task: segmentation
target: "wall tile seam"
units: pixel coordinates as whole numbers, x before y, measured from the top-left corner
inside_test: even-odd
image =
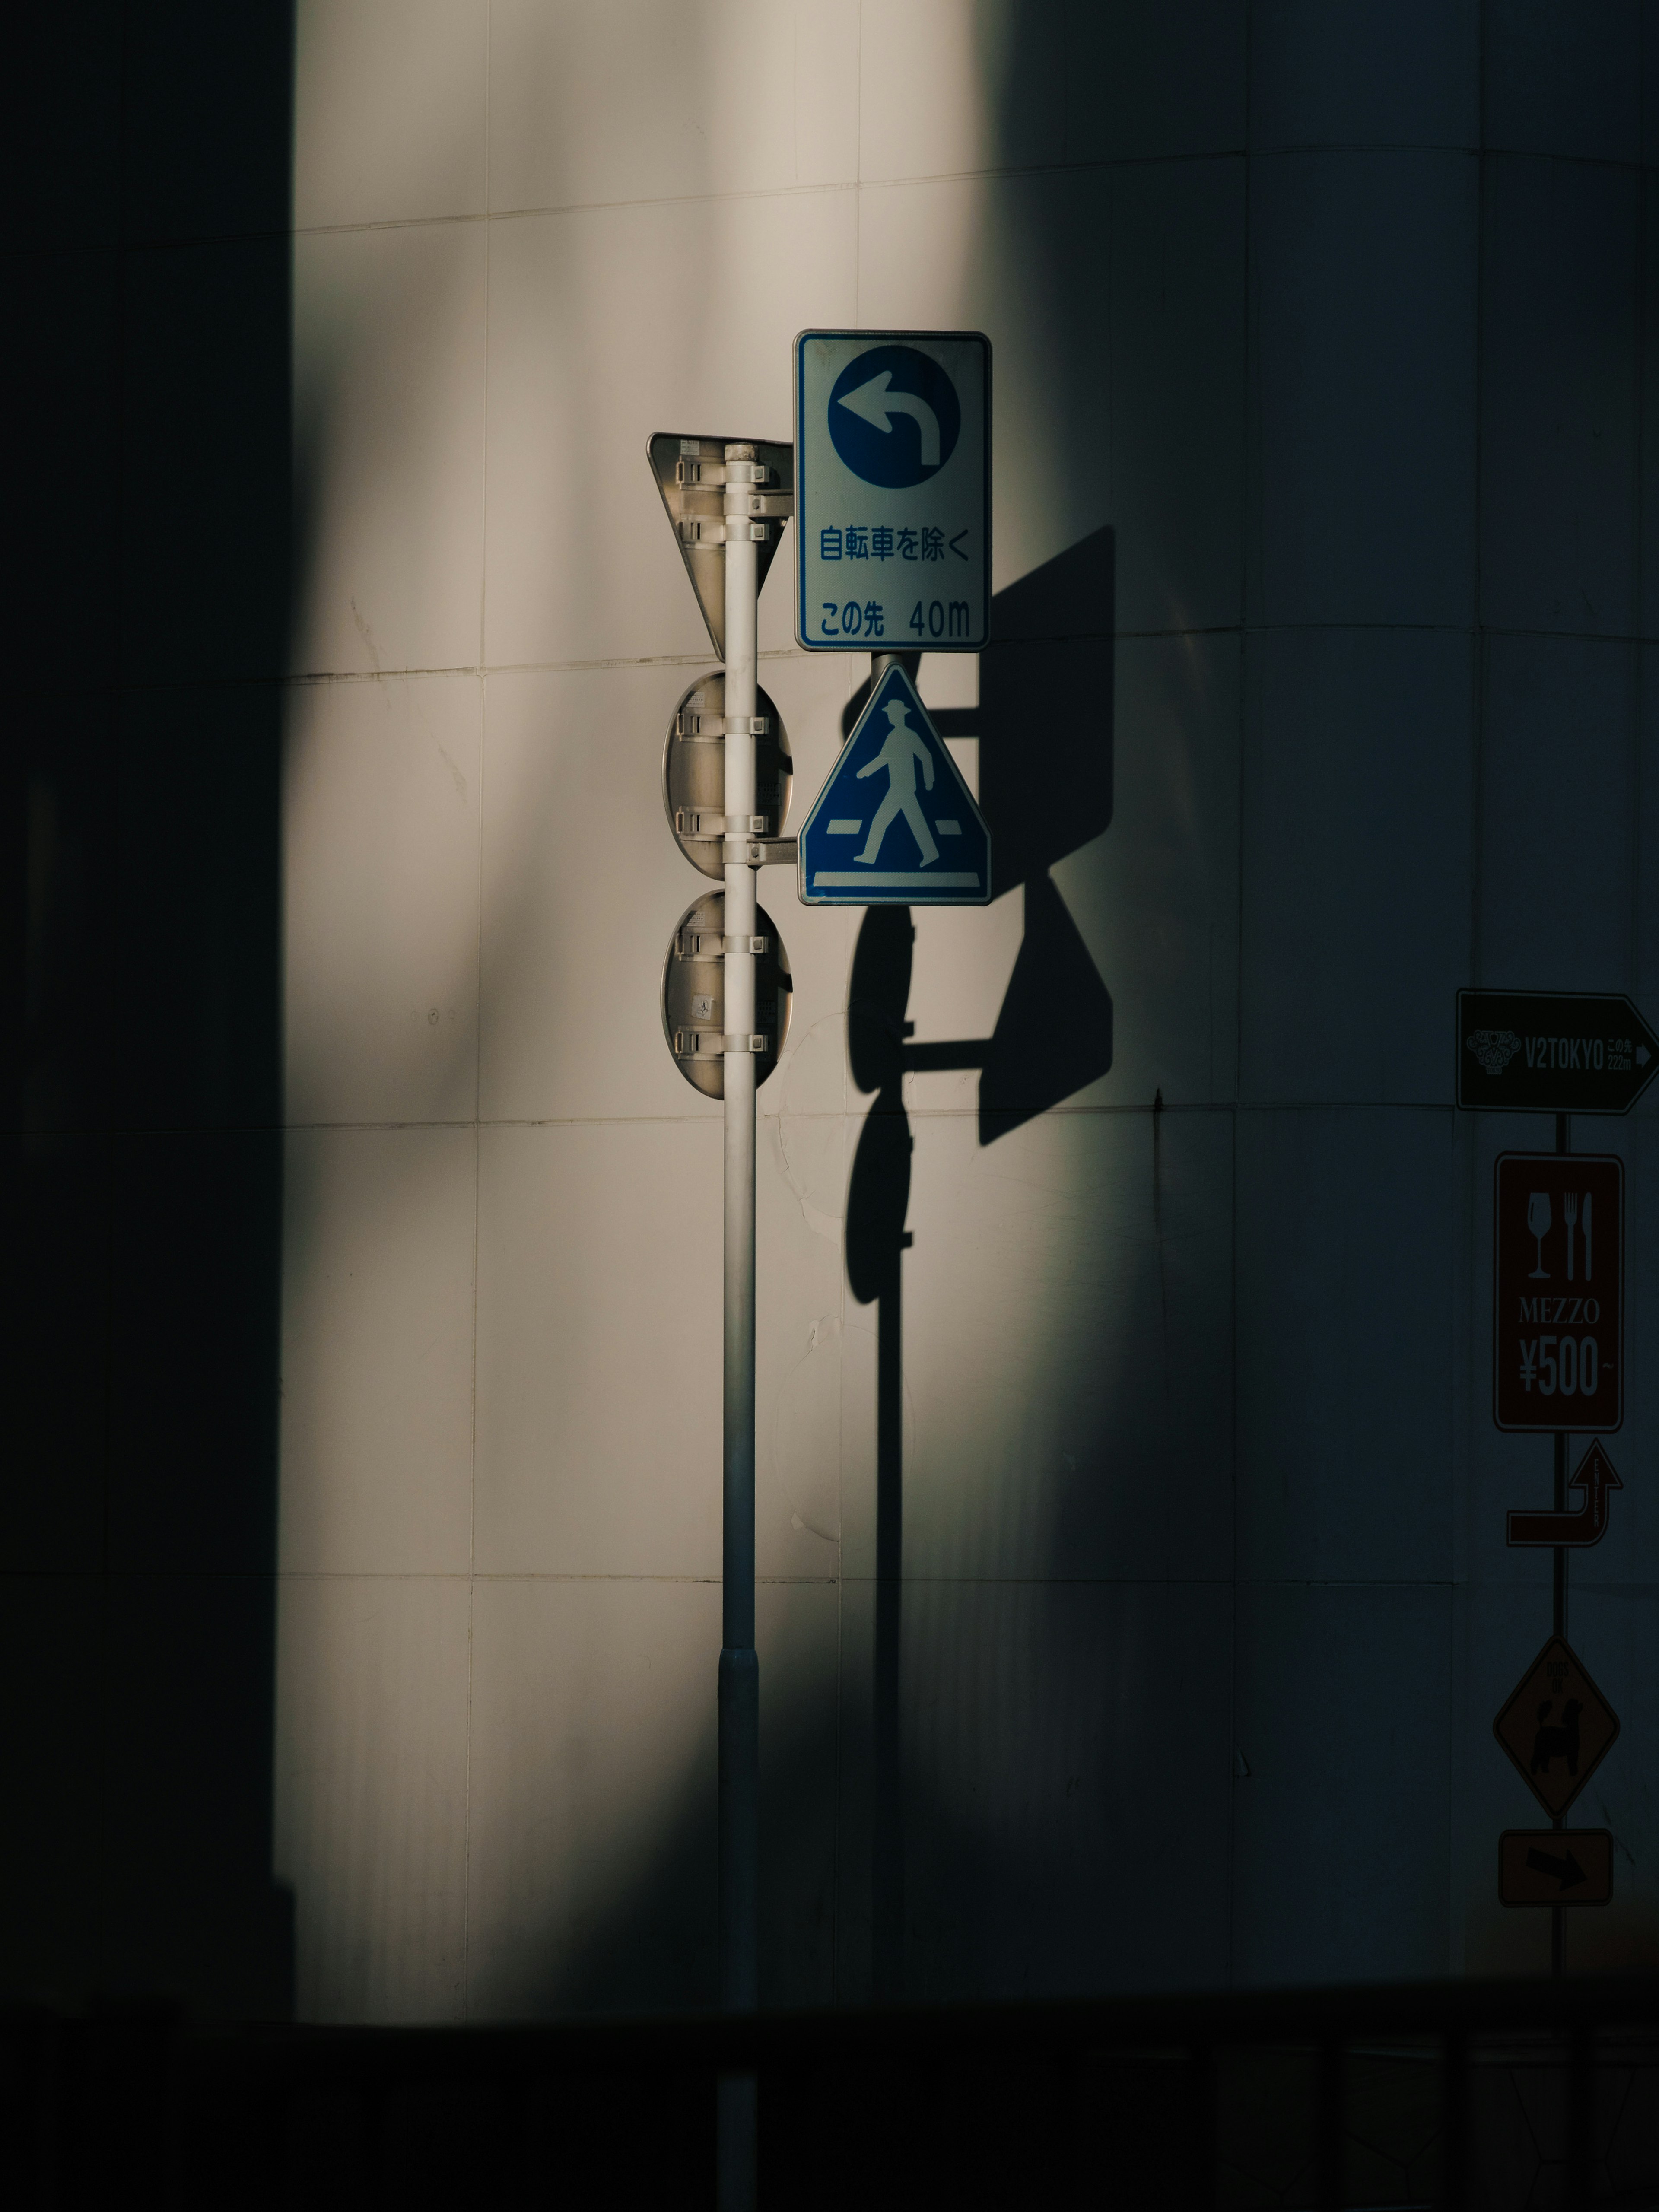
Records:
[[[126,1565],[103,1562],[89,1565],[55,1566],[0,1565],[0,1583],[50,1582],[146,1583],[158,1582],[234,1583],[257,1586],[273,1585],[283,1577],[283,1570],[232,1566],[210,1567]]]
[[[0,267],[25,267],[30,264],[92,259],[101,260],[113,266],[129,249],[118,239],[104,240],[87,239],[82,240],[62,240],[33,245],[14,245],[0,248]]]
[[[689,1109],[682,1114],[489,1116],[470,1119],[383,1119],[231,1122],[28,1124],[0,1125],[0,1133],[23,1139],[82,1140],[89,1143],[139,1139],[311,1134],[514,1129],[678,1127],[690,1125],[717,1130],[722,1126],[720,1114]],[[1450,1100],[1314,1097],[1268,1099],[1231,1096],[1209,1099],[1164,1097],[1161,1112],[1190,1116],[1278,1112],[1449,1113],[1462,1111]],[[1036,1121],[1140,1116],[1155,1110],[1152,1098],[1062,1103],[1031,1118]],[[762,1102],[762,1119],[832,1122],[842,1119],[862,1120],[869,1109],[861,1103],[870,1092],[848,1107],[798,1111]],[[977,1104],[944,1106],[916,1102],[906,1108],[914,1120],[976,1121],[981,1110]],[[1659,1107],[1628,1116],[1630,1126],[1638,1126],[1659,1117]],[[1626,1117],[1602,1117],[1623,1123]]]
[[[541,204],[512,207],[280,227],[178,232],[17,246],[0,249],[0,264],[68,258],[185,252],[201,248],[384,231],[454,227],[546,217],[596,216],[619,211],[777,199],[801,199],[981,180],[1093,174],[1230,161],[1291,160],[1310,155],[1461,155],[1510,160],[1545,161],[1644,176],[1659,172],[1659,156],[1632,159],[1574,154],[1554,149],[1430,141],[1352,142],[1340,140],[1250,148],[1235,145],[1048,163],[991,165],[887,178],[872,177],[692,194]]]
[[[507,208],[348,220],[295,226],[289,234],[295,240],[425,229],[465,228],[497,223],[605,216],[611,214],[689,207],[738,205],[754,202],[811,199],[849,196],[862,189],[856,181],[800,185],[762,185],[728,191],[522,205]]]
[[[1452,1115],[1474,1109],[1459,1109],[1450,1097],[1442,1100],[1356,1099],[1351,1097],[1260,1098],[1242,1096],[1228,1103],[1240,1115],[1301,1113],[1347,1113],[1375,1115],[1380,1114]]]
[[[255,671],[232,674],[205,674],[183,668],[163,675],[142,676],[128,673],[83,685],[52,685],[48,696],[97,696],[123,698],[128,696],[147,696],[174,693],[208,694],[228,691],[267,690],[282,688],[292,681],[292,672],[285,670]]]
[[[493,675],[586,673],[656,668],[701,667],[717,659],[712,647],[705,653],[613,657],[601,659],[538,662],[419,665],[367,670],[355,669],[291,671],[277,680],[292,689],[386,681],[407,682],[426,678],[484,680]],[[808,659],[807,654],[775,647],[757,655],[761,660]]]
[[[206,1121],[169,1123],[118,1122],[101,1119],[96,1122],[0,1125],[0,1133],[22,1139],[82,1139],[103,1143],[142,1139],[192,1138],[205,1140],[222,1138],[282,1135],[289,1125],[279,1120],[255,1121]]]
[[[540,1570],[496,1571],[464,1568],[379,1568],[364,1566],[332,1568],[283,1567],[264,1578],[280,1583],[632,1583],[719,1587],[721,1578],[717,1571],[707,1574]],[[776,1577],[778,1581],[793,1584],[799,1579],[802,1586],[830,1586],[835,1577]]]
[[[404,1131],[445,1131],[465,1132],[502,1128],[623,1128],[676,1127],[690,1124],[717,1130],[722,1127],[721,1115],[690,1109],[680,1114],[607,1115],[535,1117],[493,1117],[485,1115],[463,1120],[386,1120],[292,1121],[280,1125],[283,1133],[389,1133]],[[823,1119],[838,1118],[828,1111]]]
[[[1233,1097],[1178,1099],[1154,1097],[1095,1101],[1064,1101],[1030,1117],[1032,1121],[1045,1121],[1062,1118],[1144,1116],[1156,1112],[1162,1115],[1177,1112],[1188,1116],[1231,1114],[1238,1103]],[[813,1113],[797,1113],[781,1109],[773,1109],[772,1118],[833,1121],[842,1118],[862,1121],[872,1109],[877,1092],[854,1092],[854,1103],[842,1109],[827,1109]],[[907,1100],[903,1109],[912,1119],[976,1121],[981,1110],[976,1104],[939,1105]],[[945,1041],[919,1035],[909,1042],[923,1046]]]
[[[645,1571],[544,1570],[386,1569],[367,1567],[280,1568],[272,1571],[157,1569],[0,1570],[0,1586],[8,1581],[87,1581],[114,1577],[131,1582],[178,1581],[234,1581],[273,1584],[489,1584],[492,1586],[637,1585],[720,1589],[720,1574],[669,1574]],[[908,1570],[900,1577],[907,1587],[920,1589],[1080,1589],[1133,1591],[1152,1589],[1230,1589],[1236,1586],[1231,1571],[1176,1577],[1168,1574],[1065,1575],[920,1572]],[[873,1574],[791,1575],[761,1573],[756,1578],[757,1587],[785,1589],[874,1589],[881,1579]],[[1261,1578],[1261,1587],[1429,1587],[1430,1578]]]
[[[290,225],[222,231],[157,233],[151,236],[118,236],[102,239],[58,240],[36,245],[14,245],[0,248],[0,265],[40,260],[93,256],[116,258],[155,253],[193,252],[201,248],[250,244],[282,243],[295,235]]]
[[[1478,638],[1539,639],[1626,647],[1659,643],[1659,629],[1652,633],[1500,623],[1477,617],[1466,623],[1413,623],[1362,620],[1324,620],[1259,622],[1241,625],[1239,634],[1247,638],[1279,634],[1293,635],[1397,633]],[[1182,632],[1175,635],[1203,634]]]
[[[863,192],[922,189],[940,185],[1054,176],[1109,175],[1115,172],[1243,161],[1250,156],[1244,146],[1229,146],[1147,154],[1105,155],[1089,160],[987,164],[892,176],[869,175],[682,193],[665,193],[604,199],[580,199],[294,225],[285,233],[251,233],[246,235],[288,235],[295,238],[556,218],[593,216],[637,210],[851,196]]]
[[[921,1572],[906,1569],[901,1577],[907,1587],[1042,1589],[1060,1587],[1109,1589],[1230,1589],[1235,1585],[1231,1571],[1177,1577],[1165,1574],[1101,1576],[1053,1574],[950,1574]],[[875,1588],[880,1578],[873,1574],[848,1574],[838,1578],[843,1588]]]
[[[121,1123],[0,1126],[0,1133],[22,1139],[105,1143],[119,1140],[305,1134],[560,1128],[637,1128],[693,1126],[720,1129],[720,1115],[689,1109],[684,1114],[495,1116],[465,1120],[380,1119],[256,1122]],[[1281,1113],[1435,1114],[1471,1111],[1446,1100],[1336,1097],[1266,1098],[1231,1096],[1210,1099],[1164,1097],[1161,1112],[1191,1116]],[[1036,1121],[1140,1116],[1156,1110],[1152,1098],[1062,1103],[1030,1118]],[[848,1107],[797,1111],[763,1102],[763,1119],[825,1122],[866,1118],[869,1093]],[[977,1121],[978,1105],[943,1106],[912,1103],[907,1109],[913,1118],[938,1121]],[[1626,1115],[1593,1117],[1610,1122],[1609,1137],[1620,1127],[1640,1127],[1659,1118],[1659,1106]]]
[[[682,1115],[605,1115],[533,1117],[482,1116],[475,1120],[321,1121],[286,1122],[260,1128],[260,1133],[390,1133],[402,1132],[673,1127],[693,1126],[717,1131],[723,1126],[720,1115],[689,1109]],[[1156,1109],[1152,1098],[1075,1103],[1066,1102],[1029,1118],[1034,1121],[1146,1116]],[[798,1112],[762,1101],[761,1119],[832,1124],[843,1120],[861,1121],[872,1109],[874,1093],[860,1093],[856,1103],[848,1106]],[[1180,1100],[1164,1099],[1159,1112],[1192,1116],[1232,1114],[1243,1103],[1234,1098]],[[981,1110],[977,1103],[948,1106],[909,1103],[905,1109],[913,1120],[977,1122]],[[24,1132],[27,1135],[155,1135],[243,1133],[247,1132],[205,1131],[192,1126],[178,1130]],[[1358,1111],[1392,1110],[1400,1102],[1345,1102],[1307,1101],[1306,1110],[1325,1111],[1338,1104]]]
[[[1479,149],[1483,157],[1507,161],[1549,161],[1567,167],[1595,169],[1627,173],[1637,179],[1659,170],[1659,158],[1645,157],[1629,158],[1619,156],[1574,154],[1561,149],[1487,143]]]
[[[472,1152],[471,1285],[467,1482],[469,1575],[466,1615],[466,1691],[463,1799],[466,1807],[462,1869],[463,1923],[459,2008],[465,2016],[471,2012],[472,1928],[474,1915],[473,1825],[473,1759],[475,1729],[475,1605],[477,1594],[480,1299],[483,1160],[481,1138],[475,1136]],[[483,364],[477,495],[480,501],[477,633],[480,662],[487,657],[489,534],[491,339],[494,329],[490,288],[490,230],[483,230]],[[488,721],[488,680],[478,681],[479,744],[475,845],[472,972],[475,1003],[481,1014],[484,1003],[485,811],[488,796],[488,753],[483,739]],[[487,204],[491,154],[493,9],[484,0],[483,184]],[[482,1021],[473,1021],[470,1042],[474,1121],[480,1116],[483,1073]]]
[[[607,657],[604,659],[405,665],[374,669],[314,669],[228,677],[179,676],[125,679],[70,687],[32,684],[29,695],[93,696],[127,691],[143,693],[280,686],[295,689],[428,679],[485,679],[492,676],[554,675],[704,667],[716,658],[711,647],[705,652]],[[1203,638],[1267,638],[1276,635],[1364,634],[1544,639],[1631,647],[1659,643],[1659,628],[1631,631],[1505,623],[1474,617],[1465,623],[1350,617],[1275,620],[1017,635],[992,639],[992,645],[1045,646],[1182,641]],[[763,664],[805,665],[829,657],[793,647],[769,647],[757,656]]]
[[[1252,145],[1248,150],[1249,158],[1255,161],[1289,160],[1309,155],[1412,155],[1426,154],[1477,157],[1483,149],[1476,141],[1346,138],[1278,139]]]
[[[202,688],[216,688],[227,683],[276,683],[293,688],[428,678],[466,678],[482,680],[491,676],[603,672],[660,668],[702,667],[717,658],[711,646],[706,652],[606,657],[602,659],[408,665],[375,669],[291,670],[271,678],[201,678]],[[1127,638],[1182,641],[1191,637],[1238,635],[1239,624],[1115,631],[1068,631],[1036,635],[1024,633],[997,642],[1039,645],[1107,644]],[[762,649],[757,658],[763,663],[805,665],[830,659],[831,656],[799,648],[774,647]],[[155,690],[178,688],[164,678],[128,688]],[[115,687],[106,684],[84,686],[88,693],[106,691]],[[849,651],[847,659],[867,659],[868,654]],[[1390,627],[1420,627],[1416,625],[1373,625]],[[1312,624],[1305,627],[1350,627]]]
[[[1302,1589],[1379,1591],[1395,1589],[1410,1591],[1433,1589],[1453,1592],[1468,1586],[1456,1576],[1425,1575],[1416,1577],[1399,1575],[1369,1577],[1354,1574],[1269,1577],[1242,1574],[1237,1578],[1238,1589],[1279,1590]]]
[[[1250,149],[1249,159],[1264,161],[1289,160],[1309,155],[1440,154],[1480,158],[1534,161],[1549,161],[1566,167],[1599,169],[1643,175],[1659,168],[1659,159],[1577,154],[1559,149],[1503,143],[1425,141],[1368,142],[1334,140],[1266,146]]]

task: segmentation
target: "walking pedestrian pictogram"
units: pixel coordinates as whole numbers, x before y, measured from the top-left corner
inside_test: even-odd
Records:
[[[877,860],[889,826],[901,813],[913,832],[924,868],[937,860],[939,851],[916,797],[915,776],[920,767],[927,790],[933,791],[936,775],[929,751],[909,723],[908,703],[897,699],[886,702],[884,710],[892,726],[878,756],[856,771],[860,781],[884,769],[889,779],[887,792],[878,808],[865,848],[857,857],[860,864],[872,865]]]
[[[977,904],[991,896],[989,834],[965,782],[931,722],[911,680],[896,661],[882,675],[799,835],[797,889],[804,903]]]

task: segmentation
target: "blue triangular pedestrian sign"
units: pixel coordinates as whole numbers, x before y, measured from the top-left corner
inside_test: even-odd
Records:
[[[991,896],[989,833],[964,781],[935,730],[903,666],[894,661],[882,675],[799,835],[798,894],[803,903],[832,905],[969,905],[988,903]]]

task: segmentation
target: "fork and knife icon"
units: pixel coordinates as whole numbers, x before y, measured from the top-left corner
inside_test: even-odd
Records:
[[[1541,1262],[1541,1244],[1552,1224],[1553,1214],[1548,1194],[1534,1192],[1529,1194],[1526,1223],[1537,1244],[1539,1264],[1529,1273],[1529,1279],[1549,1279]],[[1567,1242],[1566,1280],[1574,1281],[1574,1233],[1580,1223],[1580,1200],[1577,1192],[1568,1192],[1562,1201]],[[1593,1240],[1593,1194],[1584,1193],[1582,1204],[1582,1222],[1583,1252],[1583,1279],[1592,1279]]]

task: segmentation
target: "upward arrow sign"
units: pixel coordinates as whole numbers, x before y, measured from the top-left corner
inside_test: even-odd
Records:
[[[891,371],[884,369],[866,384],[842,396],[839,403],[884,434],[891,434],[893,414],[908,415],[917,422],[920,435],[920,461],[924,467],[938,467],[939,461],[939,430],[936,412],[916,394],[890,392]]]
[[[1594,1443],[1570,1480],[1571,1486],[1585,1492],[1584,1505],[1571,1512],[1511,1510],[1507,1516],[1507,1542],[1511,1547],[1548,1546],[1591,1546],[1600,1541],[1608,1524],[1608,1492],[1624,1486],[1599,1443]]]

